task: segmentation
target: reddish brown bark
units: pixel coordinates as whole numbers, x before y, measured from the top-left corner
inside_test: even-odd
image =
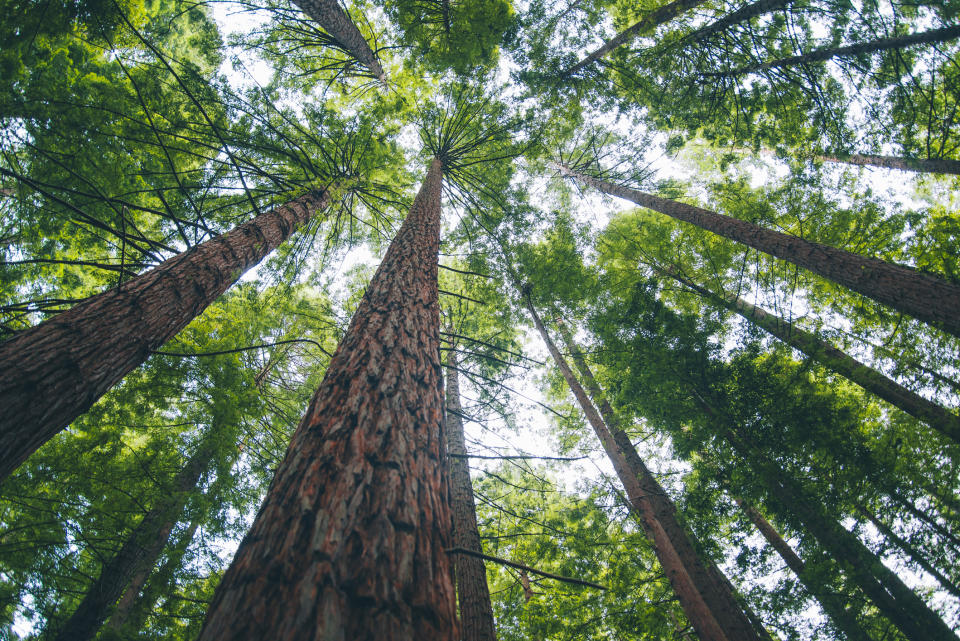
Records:
[[[613,50],[632,41],[636,37],[672,20],[687,11],[703,4],[704,0],[675,0],[646,14],[638,21],[606,42],[600,47],[563,72],[564,77],[575,74],[597,61],[605,57]]]
[[[960,287],[938,278],[907,267],[860,255],[763,228],[748,222],[683,203],[658,197],[581,174],[560,165],[560,170],[605,193],[622,198],[756,249],[804,268],[868,297],[960,337]]]
[[[60,627],[53,641],[86,641],[93,639],[128,586],[142,577],[144,581],[153,569],[170,536],[171,531],[176,524],[192,490],[196,488],[202,474],[211,461],[212,455],[209,446],[201,445],[198,451],[176,477],[170,492],[160,504],[148,511],[115,555],[104,564],[98,577],[90,586],[79,606],[65,623]]]
[[[453,519],[453,535],[455,547],[483,553],[478,527],[475,504],[463,431],[456,350],[452,347],[447,354],[447,372],[445,394],[445,432],[449,458],[451,504]],[[453,558],[463,641],[497,641],[484,561],[477,557],[460,554]]]
[[[671,277],[686,287],[700,294],[709,300],[742,316],[797,350],[905,412],[923,421],[949,438],[960,443],[960,416],[900,385],[880,372],[867,366],[813,334],[801,329],[781,318],[747,302],[735,296],[721,296],[671,272]]]
[[[5,478],[27,457],[84,412],[107,391],[148,358],[152,351],[174,336],[228,288],[328,203],[327,192],[311,192],[285,205],[265,213],[227,233],[199,245],[162,263],[157,267],[13,337],[0,346],[0,480]]]
[[[367,67],[374,76],[382,82],[386,82],[385,73],[376,55],[349,16],[341,7],[337,0],[293,0],[312,20],[314,20],[347,51],[362,64]]]
[[[829,162],[851,164],[859,166],[870,166],[921,173],[930,173],[960,175],[960,161],[946,158],[931,158],[925,159],[863,154],[850,154],[846,155],[825,155],[819,156],[820,159]]]
[[[832,591],[829,587],[822,584],[818,576],[811,577],[806,570],[806,565],[779,533],[757,509],[739,499],[734,499],[755,526],[806,588],[817,600],[837,627],[845,636],[848,641],[873,641],[870,635],[862,628],[854,614],[846,610],[843,596]]]
[[[733,641],[761,639],[735,601],[713,610],[706,594],[714,589],[712,577],[706,577],[702,564],[696,569],[690,556],[680,553],[684,545],[673,540],[661,521],[665,509],[672,509],[663,490],[642,463],[628,439],[615,439],[551,338],[528,296],[526,306],[537,329],[611,461],[626,491],[628,499],[652,545],[656,555],[685,613],[702,641]],[[726,630],[724,624],[733,626]],[[704,583],[697,585],[698,578]]]
[[[446,549],[450,547],[451,517],[447,499],[439,343],[439,316],[437,278],[442,170],[439,160],[434,160],[410,211],[371,282],[295,434],[255,520],[215,594],[199,641],[263,639],[309,641],[453,641],[456,636],[455,596]]]

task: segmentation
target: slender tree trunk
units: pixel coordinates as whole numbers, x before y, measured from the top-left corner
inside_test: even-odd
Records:
[[[884,537],[890,540],[910,557],[919,566],[938,581],[940,585],[954,596],[960,599],[960,587],[953,581],[936,568],[924,555],[911,544],[892,530],[892,528],[878,518],[873,512],[863,505],[857,505],[858,511],[870,521]]]
[[[157,506],[148,511],[112,559],[104,564],[97,579],[93,582],[79,606],[65,623],[60,627],[53,641],[86,641],[93,639],[128,586],[142,578],[141,585],[154,568],[156,562],[167,543],[171,532],[178,520],[192,491],[197,487],[201,476],[211,461],[212,451],[209,445],[202,443],[199,449],[175,478],[170,494]]]
[[[447,355],[447,369],[445,403],[445,432],[449,458],[451,505],[453,517],[453,535],[455,547],[471,550],[479,553],[483,552],[478,528],[476,511],[461,417],[462,411],[460,399],[457,354],[452,346]],[[460,608],[461,636],[462,641],[496,641],[496,633],[485,567],[482,559],[466,555],[457,555],[454,560],[457,594]]]
[[[669,533],[661,519],[675,521],[675,511],[663,489],[643,464],[626,435],[618,429],[619,440],[611,433],[564,358],[553,342],[528,296],[526,300],[527,308],[542,338],[604,448],[626,490],[631,506],[635,511],[673,588],[684,611],[702,641],[724,640],[729,641],[758,640],[762,638],[753,627],[727,586],[721,586],[714,575],[708,571],[684,532],[682,539],[678,539],[679,524]]]
[[[925,159],[863,154],[819,155],[820,160],[828,162],[850,164],[860,166],[871,166],[912,172],[960,175],[960,161],[952,159],[940,158],[931,158]]]
[[[119,632],[130,622],[136,624],[133,630],[139,632],[142,627],[144,616],[152,609],[157,599],[157,594],[141,594],[152,573],[153,567],[145,565],[132,579],[130,583],[118,601],[116,607],[105,624],[105,628]],[[156,572],[155,576],[168,576],[182,562],[183,551],[173,557],[169,557]],[[194,518],[177,545],[185,550],[195,536],[200,524],[199,518]]]
[[[295,434],[253,524],[214,595],[199,641],[249,640],[454,641],[457,631],[455,596],[446,549],[450,547],[451,518],[447,497],[439,352],[438,261],[442,165],[435,159],[406,219],[373,278]]]
[[[960,442],[960,416],[902,386],[878,371],[860,362],[812,333],[803,330],[781,318],[747,302],[735,296],[721,296],[670,271],[670,277],[716,304],[737,313],[787,344],[896,407],[926,423],[955,442]]]
[[[921,44],[929,44],[949,41],[960,38],[960,25],[953,26],[897,37],[891,37],[840,47],[826,47],[813,50],[806,53],[730,70],[711,73],[704,75],[733,77],[765,70],[807,64],[829,60],[837,57],[852,56],[894,49],[899,49]]]
[[[350,17],[339,4],[338,0],[293,0],[312,19],[318,24],[358,61],[369,69],[374,76],[382,82],[386,83],[386,76],[376,55]]]
[[[562,73],[564,77],[578,73],[595,62],[607,56],[610,52],[619,47],[630,42],[641,34],[649,32],[662,25],[674,19],[683,13],[702,4],[705,0],[675,0],[646,14],[642,18],[625,30],[621,32]]]
[[[806,565],[789,545],[757,509],[739,499],[734,499],[771,546],[814,598],[820,603],[824,610],[848,641],[873,641],[871,637],[859,623],[855,615],[846,610],[843,596],[834,592],[817,577],[812,577],[806,570]]]
[[[909,641],[957,641],[957,637],[937,614],[852,533],[827,514],[819,502],[802,488],[801,484],[771,462],[765,454],[744,443],[737,435],[728,430],[726,438],[742,458],[759,476],[784,518],[797,520],[840,565],[887,619],[897,627]]]
[[[716,21],[693,32],[684,38],[684,42],[691,43],[699,42],[722,31],[756,17],[782,9],[791,4],[795,0],[758,0],[753,3],[745,6],[731,13]]]
[[[93,297],[0,344],[0,480],[5,478],[30,455],[92,406],[94,402],[148,358],[152,351],[174,336],[244,274],[329,203],[327,192],[311,192],[285,205],[265,213],[223,235],[204,242],[113,289]]]
[[[910,268],[863,256],[764,228],[748,222],[676,201],[661,198],[584,175],[560,165],[560,170],[605,193],[625,199],[681,221],[689,223],[728,239],[738,242],[799,266],[959,337],[960,333],[960,287]]]
[[[913,516],[943,537],[960,553],[960,539],[946,527],[940,523],[932,516],[917,507],[909,498],[901,496],[898,492],[888,489],[887,494],[893,501],[902,507]]]

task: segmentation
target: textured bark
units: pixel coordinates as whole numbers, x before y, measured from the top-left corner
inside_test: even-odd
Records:
[[[641,482],[640,470],[634,469],[624,450],[607,428],[597,410],[574,375],[566,360],[554,344],[528,296],[525,303],[537,329],[611,461],[625,489],[632,508],[635,512],[685,613],[702,641],[761,639],[741,611],[742,622],[736,631],[725,630],[721,623],[732,613],[712,610],[705,597],[704,590],[709,591],[709,586],[697,586],[681,556],[659,518],[654,498],[666,497],[661,487]],[[633,465],[640,459],[636,456]]]
[[[733,311],[804,354],[898,408],[924,422],[954,441],[960,442],[960,416],[902,386],[878,371],[860,362],[812,333],[803,330],[781,318],[747,302],[735,296],[721,296],[671,272],[672,278],[716,304]]]
[[[881,520],[870,510],[862,505],[857,505],[858,511],[870,521],[882,535],[891,541],[904,552],[919,566],[938,581],[942,587],[956,597],[960,599],[960,587],[953,581],[932,565],[923,553],[898,534],[889,526]]]
[[[631,477],[637,479],[646,502],[652,510],[652,514],[667,537],[692,583],[729,639],[768,638],[764,631],[757,633],[756,626],[750,622],[756,618],[736,600],[733,589],[728,580],[712,561],[699,553],[692,536],[677,518],[676,508],[673,502],[640,457],[628,436],[623,430],[619,418],[606,398],[571,334],[561,320],[557,318],[557,325],[568,351],[572,357],[594,406],[598,407],[604,426],[622,455]]]
[[[860,166],[871,166],[912,172],[960,175],[960,161],[952,159],[938,158],[919,159],[879,155],[857,154],[847,154],[843,155],[825,155],[819,156],[820,159],[829,162],[850,164]]]
[[[770,461],[765,454],[755,451],[732,432],[727,432],[727,440],[759,476],[784,517],[796,519],[839,564],[845,572],[870,599],[881,614],[897,627],[909,641],[957,641],[957,637],[937,614],[871,551],[858,538],[829,515],[818,501],[807,493],[798,482]]]
[[[742,67],[732,70],[705,74],[709,76],[724,76],[733,77],[765,70],[820,62],[843,56],[853,56],[893,49],[899,49],[921,44],[929,44],[948,41],[960,38],[960,25],[956,25],[903,36],[884,38],[841,47],[824,47],[798,55]]]
[[[88,589],[81,603],[70,617],[59,629],[53,641],[86,641],[93,639],[128,586],[142,578],[141,586],[153,569],[170,536],[171,531],[176,524],[192,490],[197,487],[200,477],[211,461],[212,453],[209,447],[201,445],[200,449],[188,462],[177,476],[169,493],[161,504],[151,509],[134,529],[116,554],[104,564],[98,577]]]
[[[132,578],[105,625],[105,629],[118,631],[124,628],[128,623],[132,623],[135,631],[140,631],[143,622],[142,618],[153,608],[157,598],[156,594],[149,595],[141,594],[148,580],[153,572],[153,566],[145,564]],[[193,539],[200,524],[200,520],[195,518],[179,541],[178,547],[182,546],[184,549],[171,557],[168,552],[168,558],[156,572],[157,576],[167,576],[181,563],[185,549]]]
[[[199,640],[453,641],[457,633],[455,598],[448,555],[452,527],[447,495],[442,413],[437,275],[442,168],[435,159],[408,215],[373,278],[291,442],[252,527],[243,540],[211,603]]]
[[[328,203],[328,194],[312,192],[170,259],[155,268],[11,338],[0,346],[0,480],[4,479],[33,452],[92,406],[96,400],[149,357],[150,353],[179,332],[222,293]]]
[[[293,0],[312,20],[318,23],[321,27],[358,61],[369,69],[372,74],[382,82],[386,82],[386,76],[376,55],[350,17],[343,9],[337,0]]]
[[[454,546],[479,553],[483,552],[478,528],[475,504],[466,450],[461,413],[457,356],[455,349],[451,348],[446,356],[448,364],[445,393],[445,432],[449,458],[450,485]],[[495,627],[485,567],[482,559],[462,554],[453,558],[463,641],[496,641]]]
[[[657,27],[670,21],[687,11],[703,4],[704,0],[676,0],[648,13],[635,23],[609,40],[603,45],[563,72],[563,77],[578,73],[595,62],[607,56],[610,52],[619,47],[630,42],[640,35],[651,31]]]
[[[560,165],[560,170],[605,193],[625,199],[681,221],[689,223],[728,239],[738,242],[799,266],[952,334],[960,338],[960,287],[943,280],[907,267],[860,255],[763,228],[751,223],[679,202],[661,198],[584,175]]]
[[[736,498],[737,503],[752,522],[809,592],[820,603],[824,610],[848,641],[873,641],[870,635],[864,630],[853,613],[847,611],[843,596],[832,591],[829,587],[824,585],[815,577],[811,577],[806,570],[806,565],[777,531],[756,508]]]

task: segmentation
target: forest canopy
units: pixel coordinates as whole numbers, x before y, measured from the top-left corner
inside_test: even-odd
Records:
[[[887,0],[348,0],[0,0],[0,535],[0,639],[51,641],[314,639],[437,640],[959,641],[960,627],[960,4]]]

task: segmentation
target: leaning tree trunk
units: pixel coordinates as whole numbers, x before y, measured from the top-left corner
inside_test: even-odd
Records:
[[[792,0],[759,0],[741,8],[708,25],[696,30],[683,38],[683,43],[696,43],[732,27],[747,21],[755,17],[783,9],[794,1]]]
[[[454,546],[479,553],[483,552],[478,528],[475,504],[464,437],[459,387],[458,364],[455,347],[451,346],[447,356],[447,370],[445,394],[445,431],[449,460],[450,487]],[[485,567],[482,559],[467,555],[458,555],[453,559],[463,641],[496,641],[496,633]]]
[[[578,173],[560,164],[560,172],[574,177],[605,193],[628,200],[681,221],[689,223],[728,239],[738,242],[799,266],[959,337],[960,333],[960,287],[938,278],[907,267],[860,255],[763,228],[752,223],[679,202],[658,197]]]
[[[858,503],[857,510],[873,524],[881,534],[908,555],[912,561],[937,580],[940,585],[956,598],[960,598],[960,586],[936,568],[924,554],[908,541],[899,535],[868,508]]]
[[[453,641],[456,636],[455,596],[447,551],[450,546],[451,518],[447,498],[439,342],[439,314],[437,281],[442,165],[435,159],[406,219],[373,278],[295,434],[253,524],[214,595],[199,641],[248,640]]]
[[[771,546],[814,598],[820,603],[826,613],[848,641],[874,641],[859,623],[854,613],[847,611],[843,596],[834,592],[816,576],[811,576],[804,562],[759,511],[751,505],[735,498],[736,502]]]
[[[921,44],[929,44],[948,41],[960,38],[960,25],[953,26],[897,37],[891,37],[840,47],[824,47],[806,53],[730,70],[711,73],[704,75],[733,77],[765,70],[820,62],[843,56],[853,56],[895,49],[899,49]]]
[[[734,641],[762,639],[732,595],[730,588],[707,569],[678,523],[668,531],[663,521],[675,521],[675,511],[662,489],[644,465],[623,432],[618,430],[624,437],[615,439],[546,330],[528,295],[525,302],[537,329],[604,448],[625,488],[632,508],[636,513],[672,586],[685,613],[702,641]]]
[[[183,510],[192,490],[196,488],[204,471],[209,465],[213,453],[209,444],[201,443],[198,451],[178,474],[168,495],[155,507],[151,509],[134,529],[116,554],[102,566],[99,576],[90,586],[79,606],[65,623],[59,628],[53,641],[86,641],[93,639],[110,614],[114,606],[131,583],[150,574]]]
[[[328,192],[311,192],[285,205],[265,213],[223,235],[207,241],[110,290],[79,303],[71,309],[17,335],[0,345],[0,480],[6,478],[26,458],[85,411],[107,391],[148,358],[152,351],[174,336],[244,274],[329,203]]]
[[[310,18],[316,22],[348,52],[358,61],[369,69],[374,76],[382,82],[386,82],[385,73],[376,55],[350,17],[342,8],[337,0],[293,0]]]
[[[799,328],[785,320],[735,296],[721,296],[669,271],[670,277],[716,304],[732,311],[757,325],[775,337],[887,402],[926,423],[955,442],[960,442],[960,416],[904,387],[880,372],[862,363],[815,335]]]
[[[774,464],[766,454],[757,450],[730,430],[725,430],[724,435],[733,448],[759,477],[782,518],[799,522],[836,561],[886,618],[898,628],[909,641],[959,641],[957,637],[937,614],[891,570],[851,532],[825,512],[825,508],[803,488],[802,484]],[[716,411],[705,407],[712,416],[717,416]]]
[[[670,3],[648,13],[635,23],[609,40],[603,45],[563,72],[561,76],[568,76],[578,73],[595,62],[605,57],[612,51],[621,46],[630,42],[636,37],[670,21],[687,11],[703,4],[704,0],[675,0]]]
[[[829,162],[850,164],[860,166],[871,166],[912,172],[960,175],[960,160],[941,158],[934,158],[922,159],[890,156],[861,154],[818,155],[821,160]]]

